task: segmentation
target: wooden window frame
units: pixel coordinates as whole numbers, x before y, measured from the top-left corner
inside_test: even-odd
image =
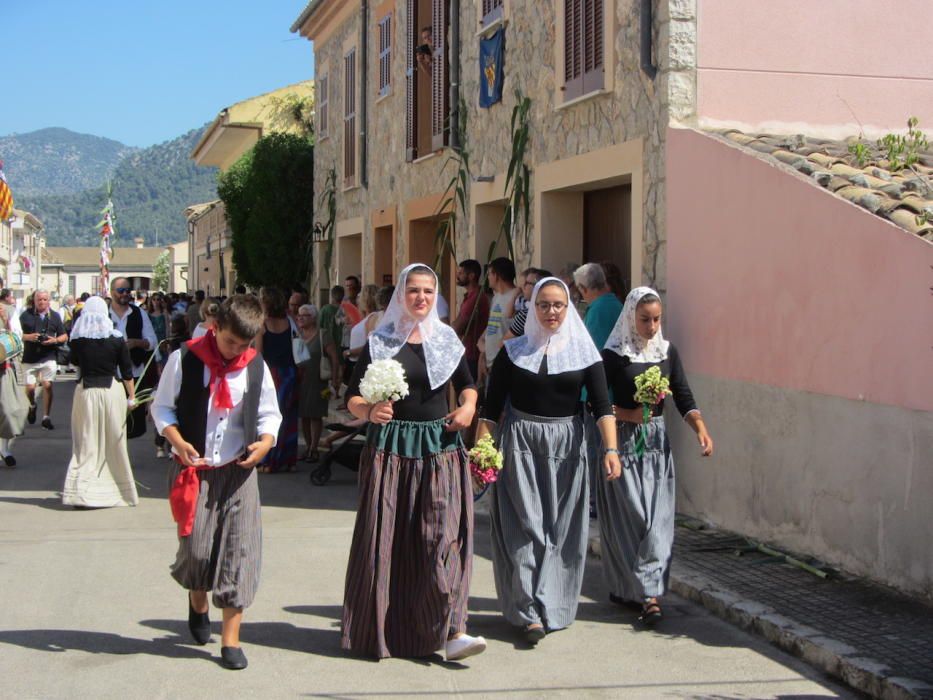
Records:
[[[379,79],[377,97],[385,97],[391,93],[392,83],[392,51],[393,13],[389,12],[379,20],[377,33],[379,44],[379,52],[377,58],[378,73]]]
[[[329,134],[329,95],[330,91],[329,76],[326,72],[317,79],[318,97],[317,111],[318,113],[318,140],[322,140],[328,138]]]
[[[343,151],[344,179],[344,189],[352,187],[356,184],[357,166],[357,91],[356,87],[357,65],[357,50],[355,46],[344,54],[344,135]]]
[[[609,79],[607,66],[612,59],[611,50],[607,51],[606,39],[607,5],[611,8],[612,3],[605,0],[562,0],[561,10],[563,19],[562,56],[561,62],[563,102],[568,102],[606,90]]]
[[[480,19],[480,27],[486,28],[497,22],[504,20],[506,15],[506,0],[478,0],[478,12]]]

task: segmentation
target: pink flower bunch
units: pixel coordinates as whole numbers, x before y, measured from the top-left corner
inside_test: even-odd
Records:
[[[470,470],[473,477],[479,484],[486,485],[496,482],[498,477],[498,470],[491,467],[485,468],[471,461],[470,464]]]

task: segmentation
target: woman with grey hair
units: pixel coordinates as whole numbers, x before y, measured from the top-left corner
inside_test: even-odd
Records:
[[[324,375],[334,382],[333,369],[337,367],[337,352],[335,344],[326,331],[319,327],[319,312],[313,304],[305,304],[298,309],[297,320],[300,336],[299,342],[303,342],[307,351],[307,359],[301,362],[298,367],[300,385],[299,394],[299,414],[301,421],[302,432],[306,445],[305,462],[314,462],[318,461],[318,446],[323,427],[323,418],[327,417],[331,392],[327,378],[322,378],[322,363],[325,358],[329,361],[329,374],[326,370]]]

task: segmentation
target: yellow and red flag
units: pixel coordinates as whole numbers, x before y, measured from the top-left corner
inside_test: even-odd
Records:
[[[0,221],[7,221],[13,214],[13,196],[5,177],[3,173],[3,164],[0,160]]]

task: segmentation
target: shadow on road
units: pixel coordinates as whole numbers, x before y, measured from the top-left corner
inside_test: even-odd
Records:
[[[39,629],[0,631],[0,643],[10,644],[40,651],[55,652],[82,651],[87,653],[121,655],[143,654],[173,658],[203,659],[216,661],[210,652],[201,649],[190,644],[182,636],[162,637],[149,640],[126,637],[112,633],[71,630]]]

